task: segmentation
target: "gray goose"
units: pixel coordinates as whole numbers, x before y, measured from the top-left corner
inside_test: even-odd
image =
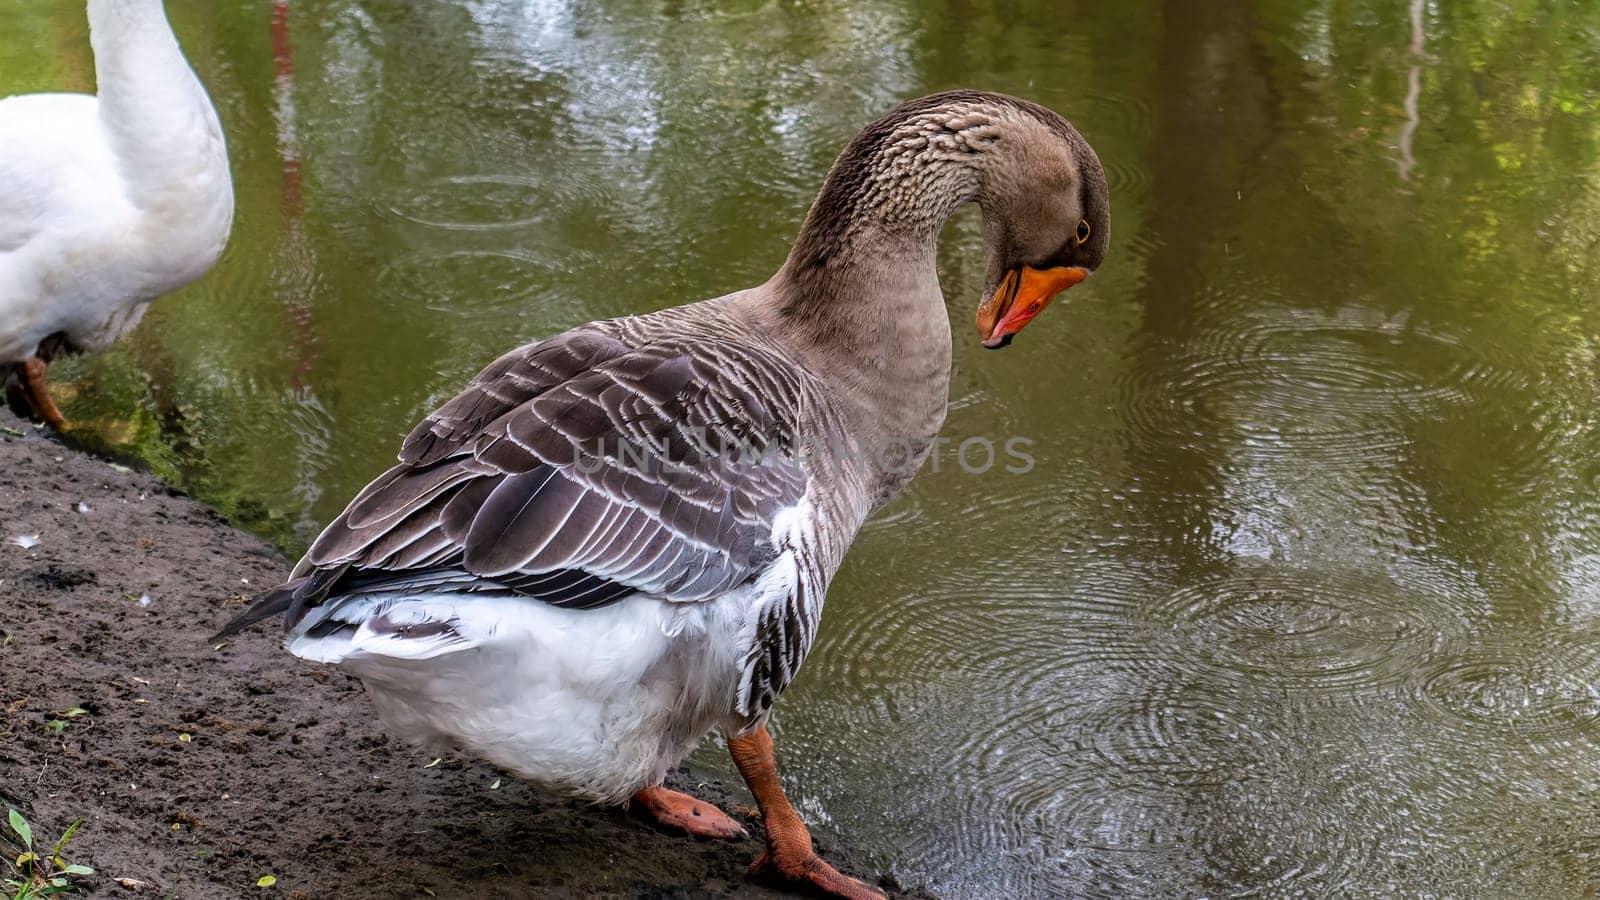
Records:
[[[814,642],[828,585],[864,519],[898,493],[925,457],[945,417],[952,351],[950,325],[935,271],[936,235],[954,209],[973,200],[983,209],[989,269],[976,323],[984,345],[1001,348],[1059,292],[1085,278],[1102,262],[1110,232],[1104,171],[1092,149],[1066,120],[1040,105],[992,92],[957,91],[910,100],[861,131],[834,164],[784,266],[760,287],[641,316],[589,323],[498,358],[405,438],[397,464],[370,483],[320,535],[285,584],[264,594],[222,634],[282,614],[291,654],[344,668],[361,678],[391,733],[421,744],[466,750],[552,790],[598,802],[625,803],[663,824],[700,836],[733,837],[743,830],[717,808],[662,787],[663,776],[713,728],[720,728],[761,809],[767,847],[751,870],[843,897],[879,896],[816,857],[806,828],[780,788],[766,719]]]

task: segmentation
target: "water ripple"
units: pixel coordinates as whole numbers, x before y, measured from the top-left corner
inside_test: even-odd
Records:
[[[1442,726],[1471,739],[1512,737],[1523,741],[1545,743],[1581,738],[1600,739],[1600,656],[1595,653],[1600,636],[1583,642],[1564,636],[1549,641],[1487,642],[1471,655],[1444,657],[1416,671],[1410,683],[1421,706]]]
[[[502,324],[530,308],[547,308],[560,303],[575,304],[559,286],[566,282],[577,263],[556,254],[510,249],[463,249],[440,252],[419,253],[398,257],[380,270],[376,279],[378,288],[391,296],[404,300],[395,305],[405,311],[424,310],[460,319]]]
[[[403,198],[390,201],[381,207],[383,212],[414,223],[447,230],[476,231],[518,228],[538,223],[545,217],[544,210],[554,202],[562,202],[562,198],[552,197],[551,188],[538,178],[526,175],[497,174],[447,176],[426,184],[410,187]]]
[[[1161,598],[1145,610],[1154,625],[1168,630],[1171,649],[1209,667],[1235,673],[1256,682],[1310,689],[1362,692],[1403,681],[1410,672],[1458,641],[1470,627],[1459,594],[1446,583],[1430,583],[1413,573],[1404,583],[1384,573],[1359,570],[1330,571],[1241,559],[1211,578],[1189,584]]]
[[[1213,441],[1244,426],[1271,436],[1264,451],[1283,455],[1311,453],[1328,458],[1370,458],[1376,449],[1400,447],[1409,439],[1401,423],[1437,415],[1440,410],[1469,402],[1469,384],[1445,378],[1450,365],[1469,366],[1452,338],[1409,325],[1402,314],[1388,319],[1369,310],[1351,309],[1325,313],[1281,307],[1251,316],[1226,315],[1218,308],[1219,324],[1189,334],[1181,347],[1148,348],[1167,360],[1163,365],[1138,367],[1125,385],[1125,412],[1136,435],[1192,436]],[[1418,376],[1419,362],[1442,358],[1447,361],[1437,379]],[[1481,380],[1498,378],[1484,362],[1469,370]],[[1213,299],[1226,306],[1229,297],[1220,294]]]

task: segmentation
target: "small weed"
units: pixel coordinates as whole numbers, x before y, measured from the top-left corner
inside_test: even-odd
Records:
[[[10,808],[8,815],[10,829],[17,837],[15,842],[22,852],[9,862],[14,875],[0,879],[0,884],[10,896],[10,900],[31,900],[79,891],[80,886],[74,882],[74,878],[94,874],[90,867],[68,863],[62,853],[84,821],[80,819],[71,824],[47,853],[36,851],[31,826],[19,811]]]
[[[55,712],[43,723],[46,729],[58,737],[63,735],[73,720],[89,715],[89,711],[83,707],[75,706],[67,709]]]

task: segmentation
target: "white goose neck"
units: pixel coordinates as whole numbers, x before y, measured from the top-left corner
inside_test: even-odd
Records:
[[[144,206],[150,195],[172,191],[174,184],[188,182],[196,169],[212,169],[221,159],[221,128],[206,92],[183,55],[160,0],[88,0],[88,11],[96,68],[100,117],[116,154],[122,159],[134,200]]]
[[[99,97],[104,101],[135,100],[153,87],[162,87],[172,90],[186,89],[194,76],[182,54],[166,16],[162,0],[88,0],[91,44],[94,48]]]

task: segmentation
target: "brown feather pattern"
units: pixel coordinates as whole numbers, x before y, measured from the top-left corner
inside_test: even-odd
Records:
[[[602,605],[638,590],[681,603],[710,599],[758,576],[776,554],[770,539],[775,513],[800,502],[810,478],[794,454],[797,415],[809,404],[806,380],[768,350],[703,335],[674,338],[629,334],[628,321],[588,326],[517,350],[490,363],[462,392],[417,426],[403,444],[399,464],[376,478],[314,542],[288,585],[266,595],[230,629],[282,612],[291,628],[308,610],[342,595],[371,591],[511,591],[544,602],[579,608]]]

